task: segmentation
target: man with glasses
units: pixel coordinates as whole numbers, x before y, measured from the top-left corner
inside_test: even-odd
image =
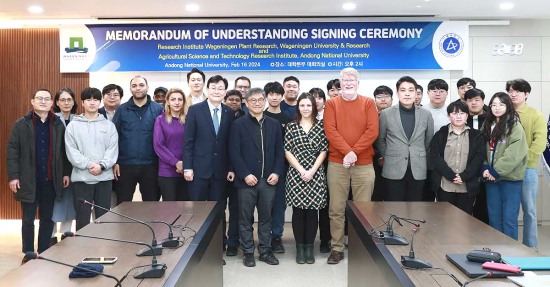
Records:
[[[506,89],[512,101],[515,110],[518,114],[522,125],[524,129],[529,149],[527,167],[523,181],[521,205],[523,212],[523,220],[524,224],[523,235],[523,244],[536,250],[537,248],[537,225],[536,202],[538,187],[538,176],[537,169],[540,157],[545,150],[547,137],[547,123],[541,112],[525,104],[531,92],[531,87],[529,83],[522,78],[506,82]]]
[[[241,248],[244,252],[243,263],[246,267],[252,267],[256,265],[254,257],[254,245],[252,225],[252,220],[255,208],[257,208],[258,218],[259,260],[271,265],[280,264],[271,249],[271,227],[272,209],[275,198],[277,184],[283,172],[284,153],[282,132],[278,121],[264,115],[265,97],[264,91],[259,88],[253,88],[246,93],[245,98],[250,113],[235,120],[230,139],[230,151],[231,162],[236,174],[235,185],[238,189],[239,209],[239,227]]]
[[[7,146],[7,165],[9,188],[14,194],[15,200],[21,202],[22,216],[22,253],[34,252],[34,224],[37,208],[40,216],[40,223],[38,233],[38,252],[41,253],[50,247],[50,240],[54,225],[52,218],[55,197],[62,197],[62,188],[69,186],[70,181],[71,165],[66,157],[64,136],[65,127],[61,119],[54,114],[51,109],[53,103],[51,93],[45,89],[40,89],[34,93],[31,102],[33,110],[15,122]],[[30,259],[25,256],[21,263],[25,263]]]
[[[113,119],[116,109],[120,106],[123,95],[123,89],[119,85],[113,84],[109,84],[104,87],[102,91],[103,99],[103,107],[97,111],[107,119],[111,121]]]
[[[247,93],[251,86],[251,82],[250,79],[244,76],[239,76],[241,77],[236,78],[234,83],[234,87],[236,91],[237,89],[241,94],[241,99],[245,97],[243,96]],[[248,111],[246,105],[243,100],[241,104],[241,109],[246,112]]]
[[[229,170],[228,145],[230,130],[234,117],[233,110],[222,104],[228,84],[227,80],[218,74],[210,78],[207,83],[208,100],[190,107],[186,116],[184,145],[183,150],[184,178],[189,182],[189,196],[191,201],[219,201],[224,199],[226,182],[234,180],[234,173]]]
[[[383,163],[383,158],[379,152],[375,148],[375,154],[373,158],[373,165],[375,173],[375,181],[373,193],[371,197],[371,201],[384,201],[384,195],[385,189],[384,178],[381,176]],[[392,106],[393,95],[393,91],[388,86],[382,85],[374,90],[373,94],[378,112],[378,116],[384,110]]]
[[[456,86],[457,84],[457,88],[459,97],[458,101],[466,102],[465,95],[466,92],[471,89],[476,88],[476,84],[475,80],[472,79],[467,77],[465,77],[458,80]]]

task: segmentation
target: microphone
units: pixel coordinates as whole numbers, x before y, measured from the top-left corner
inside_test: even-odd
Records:
[[[114,286],[122,287],[121,282],[123,281],[121,280],[120,280],[114,276],[110,275],[100,272],[82,267],[73,265],[49,259],[42,256],[39,256],[39,254],[34,252],[27,252],[26,251],[25,256],[30,259],[39,259],[51,262],[69,267],[75,268],[79,270],[81,270],[99,275],[115,280],[118,283]]]
[[[119,239],[108,238],[77,234],[73,232],[67,231],[63,235],[67,237],[79,237],[96,239],[110,241],[135,244],[146,246],[151,250],[152,257],[152,261],[151,266],[140,272],[133,277],[137,279],[150,278],[159,278],[163,277],[166,268],[166,264],[162,264],[157,262],[156,255],[152,252],[153,246],[143,242],[123,240]],[[140,256],[139,253],[135,255]]]
[[[393,228],[393,222],[397,222],[400,226],[403,226],[398,217],[392,214],[391,214],[389,219],[387,225],[386,231],[382,231],[381,233],[381,237],[383,238],[385,244],[388,245],[408,245],[408,241],[402,236],[394,233]]]
[[[154,231],[150,225],[142,221],[128,216],[97,205],[86,200],[81,198],[76,199],[84,204],[87,204],[92,206],[120,216],[128,219],[137,223],[138,223],[142,224],[146,226],[151,230],[153,238],[151,243],[152,249],[146,248],[137,253],[138,256],[162,255],[162,245],[157,244],[156,236]]]
[[[469,280],[467,281],[462,285],[460,286],[464,287],[472,282],[488,277],[492,277],[493,273],[491,272],[487,272],[487,273],[477,277]]]
[[[413,250],[414,242],[414,237],[416,233],[420,229],[414,228],[412,234],[410,251],[409,252],[409,256],[401,256],[401,262],[403,266],[410,268],[417,269],[421,269],[432,268],[431,264],[423,260],[416,258],[415,257],[414,248]]]
[[[155,224],[159,223],[164,224],[169,227],[169,233],[167,238],[160,241],[160,243],[162,247],[169,248],[175,248],[179,246],[180,242],[180,237],[174,237],[172,228],[174,223],[181,217],[181,213],[171,224],[164,221],[149,221],[144,223],[151,223]],[[138,222],[120,221],[102,221],[98,219],[97,218],[94,222],[95,224],[112,223],[136,223]]]

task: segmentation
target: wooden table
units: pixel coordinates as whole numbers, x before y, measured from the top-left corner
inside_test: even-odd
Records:
[[[184,225],[196,231],[196,235],[191,237],[195,232],[184,231],[183,236],[187,239],[184,246],[177,249],[163,248],[163,254],[157,257],[158,263],[165,263],[167,267],[165,275],[157,279],[136,279],[131,276],[141,269],[134,271],[122,282],[122,286],[223,286],[221,210],[214,202],[125,202],[115,208],[114,211],[145,221],[161,220],[171,223],[181,214],[175,225]],[[145,246],[79,237],[72,237],[63,240],[39,255],[46,258],[73,265],[78,264],[84,257],[115,256],[119,258],[115,264],[105,266],[103,273],[115,276],[120,279],[133,267],[150,264],[151,256],[139,257],[134,254]],[[0,286],[37,286],[41,287],[58,286],[115,286],[116,282],[112,279],[101,276],[92,278],[72,279],[68,278],[71,268],[43,260],[32,260],[0,278]],[[151,244],[152,234],[148,228],[140,224],[117,224],[113,223],[97,224],[91,223],[76,234],[145,242]],[[167,237],[168,227],[163,224],[152,224],[159,241]],[[113,213],[107,213],[99,219],[105,221],[129,221]],[[181,236],[179,229],[174,230],[174,236]]]
[[[346,210],[349,221],[348,272],[348,286],[374,286],[378,287],[413,286],[461,286],[442,270],[416,270],[404,269],[400,263],[401,255],[408,255],[410,246],[385,245],[381,239],[370,236],[371,230],[389,219],[390,213],[405,218],[425,219],[426,223],[422,224],[415,236],[414,245],[415,257],[425,260],[432,264],[434,268],[442,268],[455,276],[463,283],[469,279],[463,272],[446,259],[446,254],[459,253],[467,253],[472,250],[487,247],[507,257],[541,256],[529,248],[503,234],[446,202],[355,202],[349,201]],[[517,286],[505,278],[482,279],[467,286]],[[403,222],[403,228],[394,222],[393,226],[395,233],[402,235],[410,242],[413,226]],[[377,229],[385,231],[385,226]]]

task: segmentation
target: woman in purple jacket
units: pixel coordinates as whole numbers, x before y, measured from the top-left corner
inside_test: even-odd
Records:
[[[159,158],[158,181],[163,201],[188,200],[187,193],[185,189],[185,180],[183,176],[183,169],[182,154],[184,135],[186,109],[185,96],[183,90],[176,88],[172,88],[167,92],[164,112],[157,118],[154,127],[154,134],[153,139],[154,145],[154,149]]]

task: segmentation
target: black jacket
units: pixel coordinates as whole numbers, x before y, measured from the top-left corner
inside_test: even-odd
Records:
[[[484,137],[479,130],[469,129],[469,150],[467,164],[465,170],[460,175],[462,181],[466,183],[467,190],[470,197],[475,197],[479,192],[479,181],[478,179],[480,170],[485,158],[486,153]],[[432,161],[434,168],[431,175],[431,187],[434,192],[440,189],[442,176],[451,181],[455,178],[455,173],[444,160],[444,152],[449,132],[449,126],[445,125],[437,132],[435,134],[432,140],[430,150],[430,161]]]
[[[14,194],[15,200],[30,203],[35,202],[36,189],[35,137],[32,117],[34,112],[32,111],[16,121],[13,128],[8,142],[7,153],[7,160],[8,180],[18,179],[20,183],[20,190]],[[58,199],[62,198],[63,176],[70,176],[72,167],[66,156],[64,139],[65,127],[61,119],[51,113],[54,117],[49,119],[53,121],[51,132],[52,134],[52,141],[51,145],[52,151],[52,174],[55,192]]]

